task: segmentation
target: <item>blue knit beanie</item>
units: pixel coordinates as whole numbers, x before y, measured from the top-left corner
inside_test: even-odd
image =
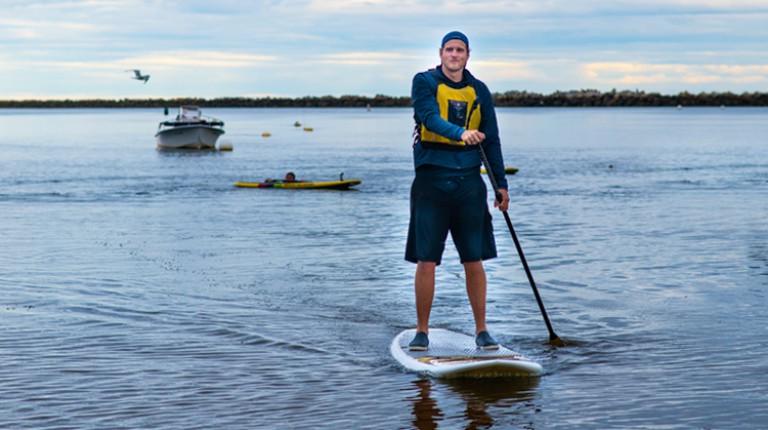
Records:
[[[465,43],[467,49],[469,49],[469,44],[467,36],[461,32],[457,31],[451,31],[444,36],[441,45],[441,49],[449,41],[454,39],[462,41]]]

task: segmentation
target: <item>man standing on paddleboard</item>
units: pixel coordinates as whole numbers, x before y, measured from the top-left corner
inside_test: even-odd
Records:
[[[487,281],[482,261],[497,256],[490,213],[487,204],[487,190],[480,173],[481,159],[476,145],[482,144],[493,171],[502,200],[494,205],[503,211],[507,210],[509,200],[495,112],[492,97],[486,85],[465,69],[470,54],[468,38],[462,32],[452,31],[444,36],[439,52],[441,64],[435,68],[415,75],[412,86],[412,101],[416,125],[413,148],[415,172],[410,199],[410,219],[405,259],[416,264],[415,283],[417,318],[417,333],[409,345],[410,350],[427,350],[429,343],[428,333],[429,319],[435,288],[435,269],[440,264],[449,230],[465,271],[467,292],[474,316],[477,347],[484,349],[498,349],[498,343],[489,333],[485,322]]]

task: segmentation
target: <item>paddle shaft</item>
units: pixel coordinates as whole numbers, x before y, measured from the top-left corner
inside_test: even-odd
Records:
[[[529,267],[522,248],[519,241],[510,218],[507,211],[503,210],[502,212],[524,269],[544,320],[548,330],[551,341],[559,339],[553,328]],[[491,183],[494,193],[496,201],[500,203],[502,199],[497,183],[493,175],[493,171],[481,143],[477,145],[481,159]]]

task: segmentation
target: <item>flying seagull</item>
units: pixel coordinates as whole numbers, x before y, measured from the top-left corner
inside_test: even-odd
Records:
[[[150,77],[150,75],[142,75],[139,69],[133,69],[131,70],[125,70],[127,71],[131,71],[136,75],[131,79],[142,80],[146,84]]]

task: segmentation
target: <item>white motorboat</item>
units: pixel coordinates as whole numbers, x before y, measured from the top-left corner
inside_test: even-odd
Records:
[[[156,134],[157,147],[163,149],[215,149],[216,142],[220,135],[225,134],[223,121],[210,117],[203,116],[199,107],[195,106],[181,106],[175,119],[171,121],[164,121],[159,123],[158,130]]]

